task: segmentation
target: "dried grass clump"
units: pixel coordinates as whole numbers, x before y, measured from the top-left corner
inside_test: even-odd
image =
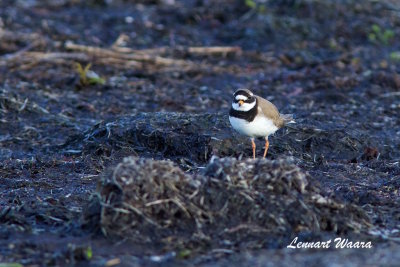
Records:
[[[234,203],[222,217],[232,221],[235,216],[241,218],[243,223],[256,225],[271,233],[280,234],[307,231],[317,232],[322,231],[332,231],[338,234],[350,231],[359,232],[365,227],[369,227],[369,219],[362,210],[352,204],[342,204],[322,195],[318,187],[310,184],[308,174],[292,163],[290,159],[284,159],[272,161],[264,160],[253,160],[249,159],[244,161],[228,158],[213,160],[205,170],[205,176],[216,178],[220,181],[226,181],[225,191],[229,191],[231,186],[237,189],[226,196],[227,202]],[[249,203],[238,205],[237,201],[244,194]]]
[[[101,222],[102,229],[105,234],[123,234],[128,233],[135,234],[135,230],[139,231],[166,228],[173,226],[180,226],[179,222],[193,219],[187,207],[186,198],[196,190],[200,183],[196,183],[191,177],[187,175],[170,161],[157,161],[149,159],[131,157],[127,157],[107,176],[104,178],[101,190],[102,207]],[[189,207],[192,211],[194,207]]]
[[[302,231],[331,231],[338,234],[349,231],[359,232],[368,227],[368,217],[359,209],[351,205],[340,204],[321,195],[318,189],[309,184],[308,175],[288,160],[238,160],[230,158],[219,159],[214,157],[201,174],[195,175],[188,175],[169,161],[159,161],[148,159],[128,157],[113,170],[104,176],[99,191],[99,196],[101,207],[100,225],[105,235],[129,237],[141,241],[179,240],[174,245],[200,241],[212,246],[216,239],[232,245],[245,239],[263,242],[269,238],[283,237]]]
[[[295,165],[290,163],[290,159],[277,160],[273,161],[263,160],[259,160],[255,161],[251,159],[243,160],[238,160],[230,158],[220,159],[214,158],[207,167],[205,171],[206,176],[217,178],[221,180],[225,180],[235,185],[241,185],[252,190],[261,190],[265,189],[268,183],[277,185],[280,184],[281,188],[274,188],[274,190],[293,189],[303,193],[308,183],[307,175],[299,168]]]

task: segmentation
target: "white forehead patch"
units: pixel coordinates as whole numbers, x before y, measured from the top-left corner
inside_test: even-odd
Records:
[[[238,95],[234,98],[237,100],[246,100],[249,98],[247,97],[242,95]]]

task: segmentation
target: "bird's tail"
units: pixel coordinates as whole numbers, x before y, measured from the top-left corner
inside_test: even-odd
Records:
[[[287,124],[296,123],[294,119],[294,118],[293,114],[280,114],[280,116],[283,120],[285,124]]]

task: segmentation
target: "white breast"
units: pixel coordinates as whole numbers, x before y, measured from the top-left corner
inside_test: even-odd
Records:
[[[254,120],[250,122],[247,121],[243,119],[239,119],[234,117],[229,116],[229,119],[232,126],[235,130],[241,134],[251,137],[266,137],[276,132],[278,129],[274,124],[272,120],[267,118],[263,116],[256,116]]]

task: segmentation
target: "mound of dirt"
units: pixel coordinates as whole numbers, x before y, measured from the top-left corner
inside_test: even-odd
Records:
[[[134,115],[122,116],[114,120],[101,122],[90,129],[82,136],[74,136],[63,148],[78,150],[82,150],[84,155],[96,161],[101,160],[102,156],[115,159],[120,161],[124,156],[133,155],[161,159],[166,158],[181,163],[186,162],[190,165],[196,165],[200,163],[206,163],[213,155],[224,156],[238,156],[240,152],[251,148],[249,142],[246,147],[241,141],[245,138],[234,134],[229,124],[228,116],[223,114],[187,114],[172,112],[157,112],[153,113],[142,113]]]
[[[370,224],[368,217],[362,210],[351,204],[342,204],[322,195],[319,189],[309,183],[307,174],[287,159],[273,161],[265,160],[239,160],[231,158],[213,158],[201,174],[191,175],[185,173],[170,161],[162,161],[132,157],[127,157],[113,169],[107,172],[103,177],[97,192],[97,197],[93,198],[92,205],[98,207],[97,213],[92,211],[86,213],[86,221],[93,220],[94,214],[104,234],[108,236],[130,238],[139,242],[147,242],[158,245],[162,244],[170,248],[210,248],[217,247],[234,248],[239,245],[249,247],[268,246],[267,240],[273,238],[281,246],[292,236],[301,232],[330,232],[334,234],[350,233],[358,233],[368,229]]]

